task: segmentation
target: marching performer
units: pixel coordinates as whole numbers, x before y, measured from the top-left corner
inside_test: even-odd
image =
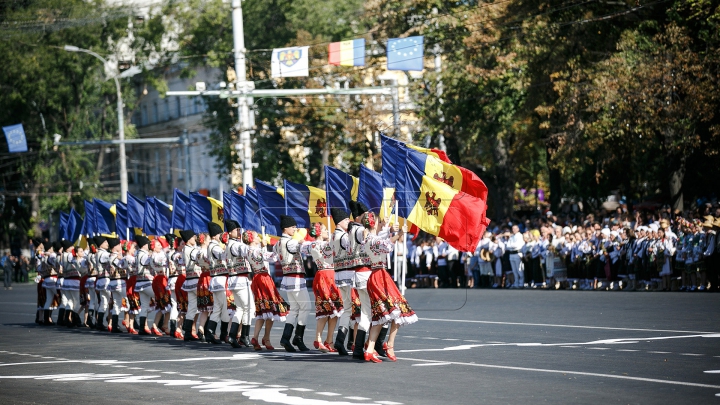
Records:
[[[152,289],[154,297],[154,308],[155,315],[150,329],[152,334],[159,336],[163,335],[158,326],[163,315],[169,313],[171,309],[170,304],[170,296],[167,287],[168,280],[166,275],[168,271],[169,262],[166,254],[163,250],[166,246],[162,243],[165,242],[164,237],[158,237],[150,242],[151,258],[149,263],[152,275]],[[169,334],[165,328],[166,333]]]
[[[313,283],[313,291],[315,298],[315,310],[317,322],[316,331],[316,338],[313,344],[315,348],[323,352],[335,352],[333,345],[333,335],[337,321],[344,311],[339,289],[335,283],[332,246],[328,240],[328,230],[321,222],[313,223],[309,232],[310,236],[315,238],[315,242],[303,244],[303,253],[311,255],[317,267]],[[328,325],[327,337],[323,344],[322,333],[326,324]]]
[[[81,326],[79,314],[81,306],[80,303],[80,280],[84,273],[81,273],[81,268],[77,265],[75,249],[70,241],[64,241],[64,249],[65,253],[63,254],[65,263],[63,271],[65,276],[63,286],[67,299],[66,316],[68,319],[67,327],[76,327]]]
[[[177,338],[183,338],[179,331],[178,324],[179,311],[178,310],[178,302],[176,298],[176,287],[179,274],[178,258],[181,262],[182,255],[180,250],[178,250],[178,244],[176,236],[172,234],[165,235],[165,240],[168,242],[169,246],[166,250],[166,254],[168,261],[168,274],[167,289],[169,294],[171,311],[168,318],[167,316],[165,322],[168,334]]]
[[[201,233],[198,237],[200,245],[200,251],[197,257],[197,263],[201,271],[197,286],[197,310],[199,313],[196,324],[197,334],[200,342],[207,342],[204,332],[206,324],[213,309],[214,305],[214,301],[212,293],[210,289],[211,280],[210,271],[211,264],[208,258],[208,249],[210,242],[210,237],[206,233]],[[227,302],[224,296],[222,302]]]
[[[39,240],[35,239],[33,242],[35,247],[34,258],[34,265],[37,275],[35,279],[37,286],[37,303],[36,318],[35,322],[40,325],[44,324],[45,319],[44,312],[45,314],[44,306],[45,308],[46,293],[42,283],[44,274],[43,270],[44,250],[43,243]]]
[[[207,249],[207,258],[210,264],[209,270],[211,278],[209,290],[212,294],[214,306],[210,315],[206,334],[205,335],[207,341],[214,344],[224,343],[230,318],[228,311],[226,288],[228,280],[228,272],[225,262],[225,251],[220,244],[220,238],[223,233],[223,229],[217,224],[213,222],[209,222],[208,227],[210,239]],[[221,332],[219,341],[216,337],[215,334],[219,322],[221,326]]]
[[[251,287],[255,302],[255,308],[256,320],[254,334],[251,343],[256,351],[262,350],[260,344],[264,345],[268,350],[275,350],[270,341],[270,332],[274,321],[285,321],[288,314],[288,306],[275,286],[273,278],[269,273],[267,261],[273,258],[275,254],[265,249],[265,243],[255,231],[245,231],[242,236],[243,243],[247,245],[246,258],[254,274]],[[264,335],[260,343],[258,341],[260,331],[264,324],[265,330]]]
[[[98,272],[95,288],[99,297],[99,301],[96,319],[96,329],[102,331],[106,330],[105,323],[105,316],[109,309],[111,300],[111,293],[109,288],[111,273],[111,255],[108,251],[109,243],[106,237],[102,236],[96,236],[95,240],[98,250],[96,257]]]
[[[147,324],[147,320],[152,311],[151,304],[154,297],[154,293],[152,287],[153,275],[150,267],[152,260],[151,253],[148,248],[151,241],[147,237],[140,235],[135,237],[138,249],[136,260],[136,266],[137,270],[134,291],[138,293],[140,298],[139,323],[138,335],[148,335],[152,334]]]
[[[254,317],[254,298],[252,293],[251,282],[249,277],[251,270],[246,258],[247,252],[247,245],[243,244],[240,238],[240,226],[238,222],[233,220],[228,220],[226,223],[226,229],[229,233],[229,239],[227,244],[225,253],[228,272],[228,289],[232,292],[236,306],[236,311],[233,317],[228,338],[228,342],[235,348],[250,347],[250,322]],[[240,329],[240,338],[237,339],[238,332]]]
[[[335,281],[337,286],[340,291],[343,303],[352,303],[352,292],[355,282],[355,268],[361,265],[362,261],[353,247],[360,244],[364,238],[362,227],[355,227],[349,229],[350,221],[348,213],[341,209],[336,207],[331,207],[331,215],[336,227],[332,241],[334,267],[335,271]],[[335,340],[334,347],[340,355],[347,355],[349,354],[345,347],[345,339],[348,335],[348,329],[350,321],[351,311],[343,311],[338,321],[338,326],[337,335]]]
[[[87,321],[89,309],[89,296],[88,292],[87,281],[91,276],[92,267],[91,267],[87,258],[87,250],[80,247],[75,248],[76,253],[74,263],[77,266],[81,276],[79,284],[79,300],[80,309],[78,313],[80,320],[80,326],[84,327],[88,327]],[[81,311],[83,315],[79,315]]]
[[[66,256],[64,247],[71,242],[63,240],[60,242],[54,242],[54,249],[57,254],[55,264],[57,275],[56,288],[57,294],[59,294],[60,299],[58,319],[57,324],[59,326],[67,326],[67,320],[69,313],[67,310],[68,302],[66,293],[63,289],[64,279],[64,267],[69,264],[68,258]]]
[[[182,240],[182,238],[174,238],[174,245],[175,251],[172,255],[171,258],[174,264],[176,275],[176,280],[174,283],[174,292],[175,305],[178,315],[177,314],[176,328],[173,333],[175,338],[183,339],[184,337],[181,331],[183,330],[182,326],[186,318],[188,307],[188,293],[182,289],[186,279],[186,274],[185,265],[183,257],[183,251],[185,244]]]
[[[88,250],[86,255],[90,273],[85,283],[85,287],[88,295],[87,312],[87,321],[85,322],[87,326],[94,329],[96,326],[95,318],[98,311],[98,304],[99,306],[98,296],[95,288],[97,279],[98,271],[96,256],[97,256],[97,247],[94,237],[88,237],[87,240],[88,246]]]
[[[360,300],[360,304],[361,315],[358,324],[358,330],[355,337],[355,346],[353,352],[353,358],[359,360],[364,360],[363,346],[371,325],[371,313],[370,300],[367,289],[367,282],[371,274],[371,261],[363,247],[363,243],[365,238],[363,224],[367,217],[368,209],[363,203],[351,201],[351,209],[354,208],[353,212],[355,221],[348,226],[348,234],[353,236],[350,238],[350,247],[353,251],[353,255],[358,258],[360,264],[354,267],[354,285]]]
[[[109,259],[105,262],[101,262],[101,266],[106,267],[109,274],[108,292],[110,292],[113,304],[110,328],[110,332],[115,333],[123,333],[119,325],[121,313],[128,311],[126,296],[126,271],[121,264],[122,258],[122,247],[118,238],[108,238],[107,242],[110,253]]]
[[[184,243],[183,251],[183,262],[185,266],[185,279],[181,288],[187,295],[187,310],[183,324],[184,341],[195,341],[199,340],[198,335],[193,332],[193,326],[195,322],[195,318],[198,314],[197,301],[197,288],[201,270],[198,264],[198,257],[201,251],[196,242],[196,234],[191,230],[180,231],[181,237]]]
[[[48,326],[52,326],[56,324],[52,321],[52,311],[57,308],[57,302],[55,298],[56,294],[56,283],[57,279],[52,262],[54,254],[52,244],[48,242],[43,242],[43,254],[40,258],[40,263],[42,279],[41,283],[42,287],[45,292],[45,297],[43,306],[44,316],[44,325]]]
[[[390,274],[386,271],[388,254],[392,252],[395,241],[401,238],[406,231],[405,226],[391,238],[389,234],[390,228],[386,227],[384,222],[375,223],[373,212],[368,212],[361,216],[364,226],[370,231],[363,243],[364,252],[371,258],[372,273],[368,281],[367,290],[371,303],[372,315],[372,326],[367,346],[367,350],[364,354],[364,361],[378,363],[382,361],[376,355],[383,352],[392,361],[396,361],[393,348],[398,329],[402,325],[407,325],[417,322],[418,318],[398,289]],[[383,339],[378,338],[383,325],[392,321],[387,346],[383,349]],[[355,345],[362,348],[363,340],[358,340]],[[394,231],[399,231],[396,224]]]
[[[304,342],[305,320],[310,311],[309,306],[310,300],[306,284],[304,268],[300,253],[301,246],[298,241],[292,238],[297,230],[297,223],[293,217],[280,215],[280,226],[282,233],[280,241],[275,245],[274,250],[280,261],[283,273],[280,289],[286,291],[290,307],[282,337],[280,342],[287,352],[295,352],[294,344],[301,351],[309,351]],[[290,341],[296,322],[297,325],[294,338]]]
[[[122,249],[125,253],[121,265],[127,272],[126,293],[128,310],[126,313],[126,319],[123,321],[128,331],[128,333],[136,335],[140,333],[135,328],[135,319],[140,310],[140,303],[139,294],[135,290],[135,285],[137,281],[137,264],[136,253],[137,255],[136,243],[132,241],[125,241],[122,245]]]

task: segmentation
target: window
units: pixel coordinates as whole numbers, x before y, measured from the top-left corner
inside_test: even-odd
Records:
[[[178,118],[182,117],[182,110],[181,97],[176,97],[176,102],[177,116]]]
[[[141,125],[148,125],[149,118],[148,116],[147,105],[142,105],[141,109],[142,121]]]
[[[166,170],[166,177],[167,181],[172,181],[171,160],[171,151],[168,147],[168,149],[166,149],[166,166],[165,164]]]
[[[159,122],[159,111],[157,102],[154,102],[153,105],[153,118],[152,122],[153,124]]]
[[[155,153],[155,157],[154,161],[153,170],[152,183],[154,184],[158,183],[159,179],[160,154],[158,150],[156,148]]]
[[[136,126],[141,126],[142,124],[142,120],[140,111],[136,111],[133,115],[132,123]]]
[[[164,118],[166,121],[171,119],[169,101],[167,98],[164,101]]]

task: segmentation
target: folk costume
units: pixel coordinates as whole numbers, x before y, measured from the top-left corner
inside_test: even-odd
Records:
[[[305,271],[300,253],[301,247],[299,242],[293,239],[291,234],[286,233],[292,228],[297,226],[295,219],[289,216],[281,215],[280,220],[280,228],[284,230],[280,240],[275,246],[274,250],[282,266],[283,278],[281,282],[280,289],[286,292],[291,309],[286,318],[286,322],[281,341],[281,345],[289,352],[295,352],[294,344],[301,351],[309,351],[304,342],[305,320],[310,312],[310,299],[307,289],[305,277]],[[296,328],[294,339],[290,341],[294,328]]]
[[[213,222],[208,223],[209,234],[211,239],[207,248],[206,256],[210,264],[209,270],[211,278],[209,287],[213,300],[213,308],[209,319],[206,336],[207,340],[213,344],[224,343],[230,318],[228,311],[226,287],[228,280],[228,271],[225,262],[225,251],[216,238],[219,235],[223,233],[223,229],[217,224]],[[215,337],[215,333],[219,322],[221,331],[220,340]]]
[[[254,318],[255,310],[254,297],[252,292],[250,276],[251,272],[250,266],[246,258],[248,246],[242,242],[240,238],[229,238],[225,252],[227,271],[228,269],[228,278],[227,289],[232,293],[236,307],[229,333],[228,340],[234,348],[246,347],[250,347],[250,321]],[[235,234],[240,231],[240,224],[232,219],[226,222],[226,231]],[[240,338],[237,339],[238,331],[240,331]]]
[[[371,275],[371,260],[364,250],[363,245],[365,238],[363,225],[358,222],[363,220],[369,210],[363,203],[359,202],[350,201],[350,205],[355,221],[348,226],[348,233],[354,237],[349,238],[352,255],[358,258],[360,264],[354,267],[354,285],[360,300],[360,307],[361,313],[355,340],[356,344],[353,350],[353,358],[357,360],[364,360],[363,344],[371,327],[371,305],[367,287],[368,280]]]
[[[110,252],[108,252],[109,243],[106,237],[96,235],[95,240],[98,247],[98,252],[96,257],[98,270],[98,274],[95,286],[99,299],[98,308],[96,318],[96,329],[101,331],[106,330],[105,323],[106,315],[110,309],[111,295],[109,287],[112,268],[111,263],[112,260]]]
[[[136,260],[136,266],[137,270],[134,291],[139,294],[140,301],[139,320],[139,329],[138,333],[141,335],[150,335],[151,332],[147,324],[147,319],[154,309],[154,292],[152,288],[153,276],[151,267],[152,257],[148,250],[148,246],[150,242],[147,237],[140,235],[135,237],[138,248]]]
[[[196,234],[191,230],[183,230],[180,233],[185,245],[182,252],[182,259],[185,266],[185,279],[180,289],[186,294],[187,300],[187,310],[183,324],[184,341],[198,340],[198,336],[193,334],[192,328],[195,321],[195,317],[198,313],[197,302],[197,285],[201,274],[201,270],[197,263],[201,250],[196,244]]]
[[[171,311],[171,301],[168,286],[169,261],[166,254],[163,250],[167,245],[164,238],[160,237],[151,242],[152,251],[150,265],[153,274],[152,287],[154,298],[154,305],[153,309],[157,312],[150,332],[158,336],[163,336],[158,326],[160,319],[163,314],[169,314]]]
[[[126,284],[127,278],[127,271],[122,264],[122,258],[120,249],[115,248],[120,244],[120,240],[116,238],[108,238],[108,247],[110,250],[110,258],[107,264],[110,277],[109,278],[108,289],[111,295],[113,304],[110,331],[113,333],[120,333],[122,332],[119,326],[119,320],[123,313],[128,312],[127,299],[127,288]]]

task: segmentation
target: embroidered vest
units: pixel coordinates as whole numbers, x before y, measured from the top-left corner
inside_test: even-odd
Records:
[[[137,281],[152,281],[153,277],[149,266],[143,263],[147,262],[149,254],[148,252],[141,250],[137,254],[136,262],[137,274]]]
[[[225,263],[221,255],[222,248],[217,241],[213,240],[209,244],[207,250],[207,258],[210,264],[210,275],[213,276],[223,275],[227,275],[228,273]],[[220,255],[220,258],[216,258],[215,255]]]
[[[228,270],[228,274],[232,276],[240,274],[248,274],[251,270],[246,258],[242,256],[242,251],[243,245],[241,241],[234,239],[229,239],[226,249],[226,265]],[[232,252],[233,248],[234,249],[240,252],[240,256],[235,256]]]
[[[288,243],[293,239],[286,235],[282,235],[281,239],[276,246],[276,253],[278,254],[282,269],[283,275],[300,274],[306,274],[302,264],[302,260],[299,249],[296,253],[291,253],[288,249]]]
[[[186,279],[192,279],[200,277],[202,271],[197,262],[192,259],[192,254],[197,250],[196,254],[200,255],[200,248],[196,246],[188,246],[186,245],[183,250],[183,262],[185,263],[186,275]]]

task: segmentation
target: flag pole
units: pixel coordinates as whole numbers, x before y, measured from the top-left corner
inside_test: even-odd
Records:
[[[399,248],[399,243],[396,239],[395,246],[395,251],[393,261],[393,278],[396,283],[398,282],[399,272],[399,257],[398,257],[400,253]],[[396,199],[395,204],[395,214],[396,212],[395,221],[395,225],[398,225],[398,219],[397,215],[398,211],[398,202]]]
[[[401,278],[402,284],[400,288],[401,294],[403,295],[405,294],[406,286],[407,261],[408,260],[404,260],[400,265],[402,269],[402,276]],[[402,248],[406,250],[407,244],[407,233],[403,233],[403,244]],[[404,226],[407,227],[407,219],[404,219]]]

